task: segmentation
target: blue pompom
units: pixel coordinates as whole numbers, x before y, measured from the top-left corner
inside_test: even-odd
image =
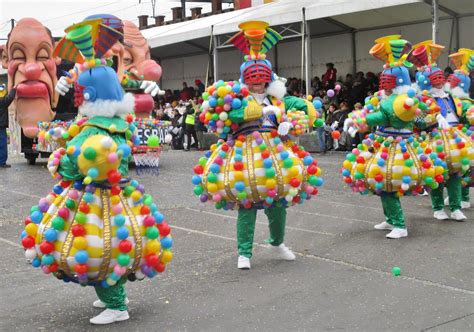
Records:
[[[129,230],[125,227],[121,227],[117,229],[116,234],[117,238],[119,238],[121,240],[127,239],[129,235]]]
[[[36,268],[40,266],[41,264],[41,260],[37,257],[33,259],[31,265]]]
[[[287,151],[282,151],[280,154],[281,159],[284,160],[288,158],[289,156],[289,152]]]
[[[57,240],[58,232],[53,228],[51,228],[44,232],[44,236],[45,240],[49,242],[53,242]]]
[[[195,185],[199,185],[202,181],[201,177],[197,175],[194,175],[192,178],[192,183]]]
[[[168,236],[161,239],[161,245],[163,249],[168,249],[172,247],[173,241],[171,237]]]
[[[122,215],[116,215],[114,218],[114,222],[115,226],[120,227],[122,227],[124,225],[126,220],[124,216]]]
[[[303,161],[305,166],[308,166],[312,164],[314,160],[311,156],[308,156],[304,157]]]
[[[273,160],[271,158],[267,158],[263,160],[263,164],[265,168],[269,168],[272,167],[273,163]]]
[[[318,110],[320,110],[322,108],[322,104],[320,100],[319,99],[315,99],[313,102],[313,106]]]
[[[245,188],[245,183],[242,181],[237,181],[235,184],[235,189],[240,192],[244,190]]]
[[[35,224],[39,224],[41,221],[43,217],[43,214],[39,211],[35,211],[30,215],[31,219]]]
[[[89,257],[89,256],[86,250],[80,250],[76,252],[75,256],[74,256],[77,263],[80,264],[84,264],[88,261]]]

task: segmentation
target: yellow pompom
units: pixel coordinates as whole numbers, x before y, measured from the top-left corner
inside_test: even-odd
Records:
[[[300,173],[298,167],[293,166],[293,168],[292,166],[289,170],[289,173],[288,173],[290,177],[294,177],[298,175]]]
[[[158,253],[160,251],[161,247],[161,243],[157,240],[148,240],[146,244],[146,254],[154,253]]]
[[[436,175],[443,174],[444,172],[444,168],[441,166],[436,166],[435,169],[435,173]]]
[[[77,124],[73,124],[69,127],[68,132],[71,137],[72,137],[76,136],[79,132],[79,128],[80,129],[78,125]]]
[[[111,201],[112,205],[115,205],[119,203],[120,201],[120,196],[116,195],[114,195],[111,197]]]
[[[140,191],[136,190],[132,192],[131,196],[132,200],[136,202],[136,201],[140,200],[140,199],[142,195]]]
[[[217,89],[217,93],[219,97],[223,97],[228,93],[227,89],[223,86],[222,86]]]
[[[164,264],[171,262],[173,258],[173,256],[172,252],[168,250],[164,250],[162,253],[161,258],[161,262],[166,263]]]
[[[78,250],[83,250],[87,248],[87,241],[85,237],[81,236],[74,238],[73,243],[73,247]]]
[[[276,181],[273,179],[267,179],[266,182],[266,186],[268,189],[272,189],[276,187]]]
[[[234,174],[234,180],[239,181],[240,181],[244,180],[244,177],[243,172],[239,171],[235,171]]]
[[[308,101],[312,101],[313,98],[312,95],[308,95],[307,98]]]
[[[74,153],[75,151],[75,146],[69,146],[68,148],[67,146],[66,153],[70,155]]]
[[[120,164],[120,158],[115,158],[112,163],[109,160],[109,155],[117,151],[117,144],[107,136],[103,135],[93,135],[86,139],[81,146],[81,153],[78,157],[78,166],[82,175],[87,175],[90,168],[96,168],[98,172],[98,176],[93,179],[97,181],[102,181],[107,179],[107,174],[112,170],[117,170]]]
[[[210,193],[214,193],[218,191],[218,187],[217,184],[213,183],[208,183],[207,186],[207,188]]]
[[[32,222],[27,225],[26,224],[25,230],[27,234],[34,237],[37,233],[38,227],[35,223]]]
[[[425,173],[426,175],[426,176],[430,177],[434,177],[435,175],[435,170],[432,168],[428,168],[430,169],[427,169]]]
[[[345,160],[343,163],[343,167],[346,169],[351,170],[352,168],[352,164],[349,160]]]
[[[365,164],[357,164],[356,169],[358,171],[362,173],[364,173],[365,168]]]
[[[236,140],[235,143],[235,147],[242,147],[243,144],[244,143],[239,140]]]
[[[402,175],[406,176],[411,175],[411,171],[410,167],[403,167],[402,171]]]

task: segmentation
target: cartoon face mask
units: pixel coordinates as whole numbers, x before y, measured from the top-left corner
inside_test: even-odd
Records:
[[[37,126],[38,121],[52,121],[54,117],[53,108],[57,105],[58,95],[54,89],[57,81],[56,72],[56,62],[52,57],[54,46],[51,34],[40,22],[32,18],[24,18],[19,21],[10,34],[6,46],[6,56],[2,57],[2,66],[8,69],[8,89],[17,88],[15,103],[16,118],[26,136],[31,138],[35,137],[38,131]]]
[[[445,83],[445,79],[443,71],[439,68],[435,67],[428,67],[416,73],[416,80],[421,90],[429,90],[434,87],[441,87]]]

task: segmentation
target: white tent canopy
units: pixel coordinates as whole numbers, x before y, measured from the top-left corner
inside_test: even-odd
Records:
[[[317,1],[305,0],[281,0],[269,4],[202,18],[194,20],[142,30],[151,48],[175,44],[181,42],[210,36],[212,27],[214,35],[226,34],[238,31],[238,23],[247,20],[262,20],[270,22],[271,26],[293,23],[302,21],[302,11],[305,7],[307,21],[330,17],[339,22],[344,26],[358,30],[369,29],[392,24],[401,24],[431,19],[431,1],[415,0],[362,0],[358,1],[348,0],[321,0]],[[438,18],[442,19],[454,15],[462,16],[467,15],[474,15],[474,6],[472,0],[439,1],[441,10]]]

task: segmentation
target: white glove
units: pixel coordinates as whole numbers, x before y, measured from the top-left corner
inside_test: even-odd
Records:
[[[351,137],[355,137],[357,133],[357,130],[353,127],[349,127],[347,131],[348,133]]]
[[[72,89],[72,84],[70,84],[67,82],[67,78],[66,76],[62,76],[58,81],[55,87],[55,91],[56,91],[62,96],[63,96],[68,92],[71,87]]]
[[[289,131],[293,126],[291,123],[287,122],[283,122],[279,124],[278,129],[278,133],[280,136],[284,136],[288,135]]]
[[[158,94],[160,95],[164,95],[165,93],[165,91],[161,90],[160,89],[157,83],[153,81],[145,81],[147,80],[141,82],[140,89],[144,89],[144,92],[154,97],[155,96]]]
[[[437,119],[439,128],[443,129],[447,129],[451,127],[447,120],[440,114],[438,114],[436,118]]]
[[[353,122],[352,119],[348,118],[346,119],[345,120],[343,126],[343,131],[349,132],[348,131],[351,126],[352,127]]]
[[[331,125],[331,129],[336,130],[336,129],[338,126],[338,121],[336,121]]]
[[[266,116],[272,114],[276,115],[277,114],[281,112],[280,108],[272,105],[268,105],[270,106],[265,106],[262,110],[263,116]]]

